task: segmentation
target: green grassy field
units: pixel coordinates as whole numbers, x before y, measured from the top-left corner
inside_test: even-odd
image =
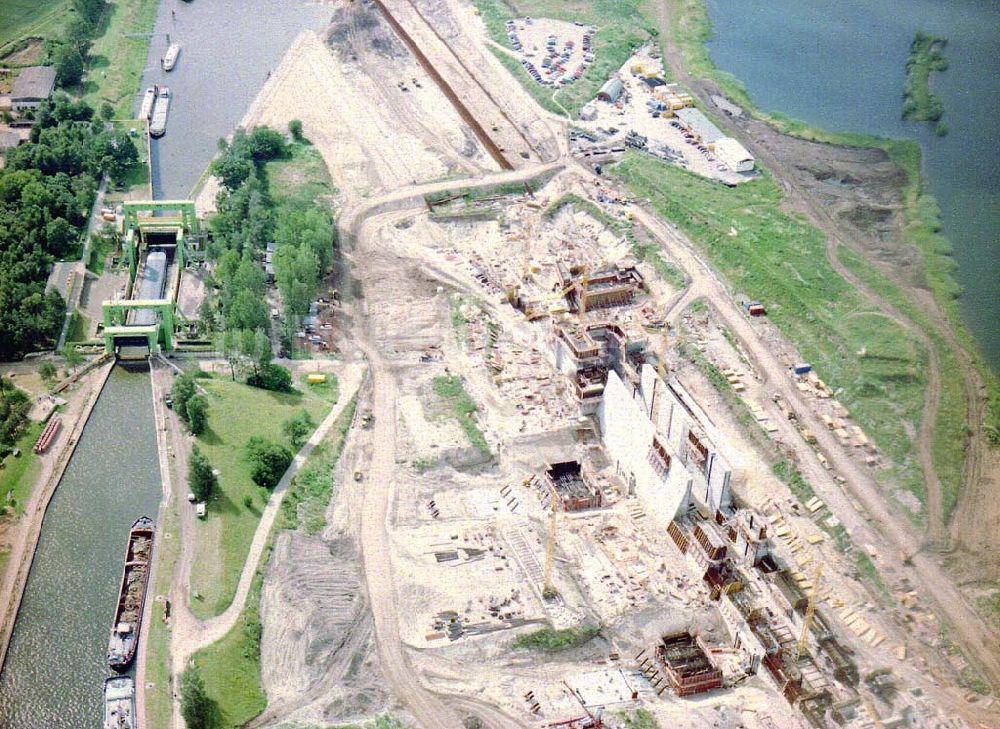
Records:
[[[780,210],[781,192],[769,177],[733,188],[714,183],[654,159],[634,153],[612,171],[638,196],[648,198],[659,213],[680,226],[707,254],[728,279],[734,289],[751,298],[767,301],[769,316],[828,384],[841,390],[838,397],[896,467],[892,474],[921,500],[925,498],[923,480],[912,450],[908,428],[918,428],[926,382],[926,352],[907,332],[873,308],[829,266],[824,253],[825,239],[818,229]],[[730,236],[730,227],[736,228],[738,236]]]
[[[470,443],[484,455],[489,456],[491,452],[488,444],[474,417],[478,407],[465,390],[462,378],[457,376],[441,376],[434,379],[434,390],[451,412],[451,416],[457,420],[468,438]]]
[[[154,24],[159,0],[117,0],[109,3],[103,18],[99,36],[95,39],[90,51],[90,60],[84,86],[83,100],[98,109],[104,101],[110,103],[114,109],[116,118],[130,118],[148,56],[149,42],[148,37],[127,37],[126,34],[151,33]]]
[[[25,504],[40,471],[41,461],[32,449],[45,424],[29,421],[14,445],[15,448],[20,448],[22,454],[18,457],[9,456],[3,460],[3,467],[0,471],[0,507],[13,506],[16,516],[22,516]]]
[[[262,627],[260,615],[260,596],[265,568],[271,552],[270,540],[278,530],[301,528],[314,535],[325,526],[325,512],[333,489],[332,472],[338,460],[348,431],[352,423],[357,401],[355,397],[345,408],[321,445],[314,450],[295,478],[287,493],[253,583],[245,607],[233,629],[219,641],[199,651],[193,659],[201,670],[208,695],[215,702],[223,721],[217,729],[242,726],[265,709],[268,701],[261,687],[260,642]]]
[[[196,568],[191,577],[191,589],[201,597],[192,601],[191,610],[197,617],[204,618],[221,613],[232,600],[267,494],[251,480],[249,467],[244,458],[244,447],[249,437],[258,436],[289,446],[281,430],[282,422],[305,408],[317,423],[329,412],[329,403],[323,398],[308,392],[275,393],[224,380],[198,380],[209,393],[209,422],[207,430],[196,441],[214,467],[220,470],[219,491],[208,506],[208,519],[196,525]],[[254,504],[249,508],[243,502],[248,496]]]
[[[646,20],[640,11],[642,0],[472,0],[480,12],[491,38],[506,48],[510,48],[504,24],[507,20],[515,17],[552,18],[571,22],[578,21],[595,25],[598,29],[593,40],[594,63],[588,68],[582,78],[570,86],[561,88],[557,96],[558,104],[552,101],[553,89],[538,84],[524,70],[519,61],[501,52],[494,53],[545,109],[559,113],[563,107],[575,117],[581,107],[595,96],[600,86],[626,62],[635,49],[657,34],[655,27]]]
[[[269,558],[271,549],[270,544],[264,554],[247,598],[246,606],[234,626],[222,639],[197,652],[192,659],[201,671],[208,697],[216,703],[222,720],[214,729],[237,729],[261,713],[267,707],[267,699],[261,687],[260,642],[262,627],[260,620],[260,597],[263,580],[263,571]]]
[[[331,500],[334,484],[334,471],[353,420],[357,404],[356,396],[342,412],[322,443],[315,448],[294,478],[282,503],[280,514],[276,523],[278,529],[290,529],[301,528],[310,534],[319,534],[326,526],[326,512]]]
[[[8,46],[26,37],[52,38],[58,35],[64,26],[73,15],[68,0],[0,0],[0,56],[5,54]]]
[[[290,199],[301,199],[311,202],[335,195],[337,190],[333,183],[321,154],[309,142],[293,142],[289,144],[290,156],[284,159],[273,160],[266,163],[266,172],[271,193],[277,203]]]
[[[563,629],[545,628],[519,636],[512,645],[516,649],[523,649],[552,652],[570,649],[583,644],[600,634],[600,628],[596,626],[585,626],[581,629],[571,628]]]
[[[145,690],[146,724],[150,729],[169,729],[172,717],[172,701],[168,660],[170,655],[170,631],[164,620],[165,603],[155,597],[161,595],[169,595],[175,566],[181,547],[179,518],[175,509],[171,507],[161,512],[159,530],[162,537],[155,552],[156,566],[155,579],[150,591],[154,599],[150,601],[151,614],[147,644],[146,675],[147,686]]]

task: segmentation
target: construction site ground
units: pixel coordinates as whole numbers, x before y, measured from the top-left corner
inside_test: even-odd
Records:
[[[741,173],[732,171],[708,150],[700,151],[697,144],[686,139],[681,129],[671,125],[674,116],[658,113],[656,117],[646,103],[654,98],[653,91],[662,87],[652,88],[642,80],[644,76],[664,76],[661,55],[650,46],[644,46],[621,67],[618,76],[625,86],[621,96],[615,103],[596,99],[589,103],[597,114],[593,120],[575,120],[573,125],[594,134],[598,141],[592,144],[577,144],[580,152],[596,147],[604,149],[624,145],[626,135],[631,131],[647,138],[646,152],[702,176],[729,184],[738,184],[756,178],[758,173]]]
[[[338,191],[340,241],[351,269],[336,347],[348,357],[363,353],[371,369],[358,406],[374,419],[350,430],[323,535],[279,534],[263,590],[262,679],[270,707],[254,724],[358,721],[387,710],[419,726],[541,726],[603,709],[610,727],[616,711],[645,707],[666,726],[803,727],[806,723],[763,671],[747,677],[705,584],[665,533],[673,516],[630,494],[553,357],[554,327],[612,321],[659,353],[661,326],[670,324],[727,378],[761,427],[815,490],[820,506],[804,504],[786,487],[717,384],[675,350],[668,354],[669,370],[698,403],[705,429],[733,467],[733,491],[772,525],[775,549],[807,591],[816,563],[826,565],[818,602],[837,639],[852,650],[861,675],[888,667],[902,691],[892,706],[864,689],[884,718],[910,704],[923,726],[958,726],[996,719],[994,704],[957,688],[958,662],[947,658],[937,613],[966,618],[965,609],[936,562],[915,553],[916,538],[887,514],[876,491],[857,499],[846,483],[869,486],[878,459],[820,383],[788,374],[797,352],[764,322],[752,320],[684,237],[566,155],[565,129],[540,109],[457,19],[467,10],[460,2],[401,0],[340,6],[328,33],[300,35],[244,120],[283,128],[295,117],[324,157]],[[678,629],[701,636],[722,668],[726,688],[684,699],[656,691],[635,657]],[[558,598],[543,595],[550,516],[539,477],[547,462],[580,460],[605,498],[602,507],[556,518],[552,583]],[[560,272],[632,268],[643,278],[630,304],[580,314],[558,287]],[[552,654],[514,646],[519,638],[542,627],[601,631],[578,646]],[[682,274],[683,287],[637,257],[629,237],[606,220],[631,221],[638,238],[654,242]],[[443,380],[458,380],[476,408],[470,419],[441,393]],[[396,18],[425,58],[420,62],[385,18]],[[845,527],[851,549],[838,548],[830,529]],[[859,553],[874,563],[877,579],[859,569]],[[531,303],[525,312],[512,306],[512,291]],[[798,413],[795,424],[783,413],[774,395]],[[986,654],[976,655],[977,667],[992,677]],[[569,195],[584,203],[551,207]],[[485,450],[469,435],[482,431]],[[872,720],[861,710],[856,727]]]

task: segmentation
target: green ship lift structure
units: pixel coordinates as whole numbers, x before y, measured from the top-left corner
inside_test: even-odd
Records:
[[[193,245],[200,233],[193,201],[163,200],[159,201],[136,201],[123,203],[123,256],[129,267],[129,280],[126,299],[102,301],[104,351],[112,356],[121,345],[135,346],[144,340],[151,354],[161,351],[173,352],[175,347],[176,297],[181,274],[187,261],[198,255]],[[136,279],[140,261],[144,261],[151,243],[159,247],[174,248],[174,263],[178,272],[172,284],[165,289],[164,298],[158,299],[130,298],[139,291]],[[159,315],[153,324],[129,324],[129,312],[154,309]]]

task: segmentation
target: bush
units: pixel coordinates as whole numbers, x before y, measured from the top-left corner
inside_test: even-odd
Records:
[[[299,415],[291,417],[285,421],[282,426],[283,433],[288,437],[292,446],[297,449],[302,447],[309,435],[315,427],[314,421],[306,410],[302,410]]]
[[[297,142],[304,142],[303,129],[303,125],[301,121],[297,119],[294,119],[289,122],[288,127],[289,132],[294,140]]]
[[[247,382],[248,385],[262,389],[279,392],[291,392],[293,383],[291,371],[283,366],[271,363],[268,363],[261,367],[259,371],[248,377]]]
[[[570,628],[558,630],[553,628],[544,628],[537,631],[520,636],[514,641],[514,648],[525,648],[531,650],[560,651],[576,647],[585,643],[600,634],[600,626],[585,626],[581,629]]]
[[[246,451],[246,457],[251,467],[251,478],[257,485],[270,490],[276,486],[291,463],[293,458],[292,454],[286,447],[259,437],[253,437],[247,442]]]
[[[266,126],[259,126],[254,128],[246,138],[247,148],[252,158],[256,161],[262,161],[279,158],[286,154],[286,142],[284,137],[281,133]]]

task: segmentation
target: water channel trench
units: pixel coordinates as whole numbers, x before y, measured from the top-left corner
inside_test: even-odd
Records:
[[[115,366],[101,394],[47,511],[0,680],[0,728],[9,729],[83,729],[102,726],[102,681],[111,674],[106,662],[107,645],[121,575],[128,532],[133,520],[145,514],[155,519],[162,491],[152,406],[152,388],[147,364]]]

